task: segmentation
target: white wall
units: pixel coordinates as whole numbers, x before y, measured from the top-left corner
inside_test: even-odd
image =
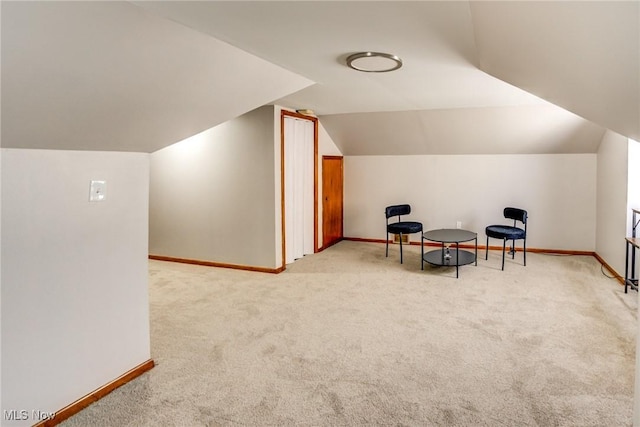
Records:
[[[151,254],[256,267],[277,268],[274,242],[276,233],[274,186],[275,177],[273,135],[274,131],[273,106],[260,108],[180,142],[151,154],[150,203],[150,232],[149,246]]]
[[[626,211],[627,215],[626,221],[627,231],[626,235],[630,236],[632,231],[632,215],[631,208],[640,210],[640,144],[633,140],[618,136],[621,145],[626,145],[628,154],[627,159],[627,207]],[[638,228],[636,232],[636,236],[640,237],[640,228]]]
[[[2,410],[56,411],[111,381],[150,358],[147,275],[148,201],[148,155],[136,153],[95,152],[2,149],[2,234],[1,238],[2,290]],[[91,179],[107,180],[107,199],[102,202],[88,202]],[[36,421],[31,419],[14,425],[32,425]],[[1,425],[13,425],[5,420]]]
[[[484,228],[491,223],[505,223],[502,214],[503,207],[512,206],[525,208],[529,214],[527,246],[533,248],[593,251],[595,247],[596,203],[596,154],[548,154],[542,155],[453,155],[389,156],[345,156],[345,237],[382,239],[386,238],[384,212],[385,205],[408,203],[412,205],[412,219],[423,222],[424,229],[455,228],[457,221],[462,221],[462,227],[478,233],[480,243],[485,244]]]
[[[273,155],[274,184],[273,188],[274,204],[274,238],[273,245],[275,256],[275,266],[283,266],[282,246],[283,244],[282,223],[282,176],[281,172],[282,162],[282,152],[281,154],[282,136],[281,115],[283,108],[280,106],[274,106],[273,115],[274,130],[272,135],[273,139]]]
[[[596,236],[596,253],[620,275],[624,277],[625,257],[625,248],[624,239],[627,234],[628,222],[627,188],[628,178],[628,146],[627,139],[611,131],[607,131],[602,140],[597,155],[598,160],[597,169],[597,204],[596,215],[597,219]]]
[[[640,144],[636,141],[628,139],[628,178],[627,201],[628,208],[627,211],[627,235],[631,235],[631,208],[640,209]],[[640,340],[637,339],[636,350],[635,384],[634,401],[634,414],[633,425],[636,426],[640,425]],[[638,277],[638,271],[640,271],[640,266],[636,264],[636,270],[635,277]],[[636,337],[640,336],[640,325]],[[636,263],[640,264],[639,260],[640,258],[636,257]],[[637,312],[640,316],[640,305]],[[634,298],[638,298],[637,294]],[[640,232],[635,235],[640,235]]]
[[[1,232],[2,226],[2,151],[0,148],[0,409],[4,408],[2,398],[2,349],[1,330],[2,308],[1,300],[2,290],[2,246],[1,242],[2,230]],[[0,134],[1,136],[1,129]],[[1,141],[0,146],[1,148]]]

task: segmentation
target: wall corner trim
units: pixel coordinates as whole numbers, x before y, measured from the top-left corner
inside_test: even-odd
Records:
[[[56,412],[54,417],[37,423],[32,427],[47,427],[56,426],[72,416],[76,414],[93,403],[99,400],[121,386],[131,381],[154,367],[155,363],[151,358],[125,373],[119,377],[88,394]]]
[[[527,252],[536,253],[562,255],[593,256],[603,267],[607,269],[620,284],[624,286],[624,278],[599,255],[593,251],[568,250],[554,249],[532,248],[527,248]],[[362,238],[356,237],[344,237],[343,240],[373,243],[384,243],[387,242],[383,239]],[[425,242],[425,246],[440,246],[440,243]],[[502,246],[489,246],[489,250],[502,250]],[[487,246],[480,244],[476,247],[480,250],[485,250]],[[474,245],[460,245],[461,248],[472,248]],[[420,245],[420,242],[410,242],[411,245]],[[522,251],[522,248],[516,248],[516,251]],[[390,239],[389,243],[394,243]]]
[[[285,266],[274,268],[251,266],[244,265],[223,263],[211,261],[200,260],[167,256],[155,255],[148,255],[149,259],[154,260],[197,265],[211,267],[235,269],[258,272],[275,274],[280,273],[285,270]]]
[[[600,255],[595,252],[594,251],[593,255],[601,264],[601,265],[609,271],[620,284],[624,286],[624,278],[620,274],[616,272],[614,268],[609,265]]]

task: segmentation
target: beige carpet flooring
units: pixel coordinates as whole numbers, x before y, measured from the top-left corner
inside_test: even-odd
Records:
[[[384,257],[384,244],[344,241],[318,254],[303,258],[278,275],[150,261],[151,354],[158,366],[63,423],[67,426],[268,426],[275,425],[318,426],[631,426],[633,402],[637,293],[624,294],[622,286],[602,274],[600,265],[593,257],[528,254],[528,265],[523,267],[521,252],[500,271],[500,252],[491,251],[487,262],[482,251],[478,266],[462,266],[457,280],[453,268],[420,267],[420,247],[409,247],[400,266],[397,246],[391,246],[389,259]]]

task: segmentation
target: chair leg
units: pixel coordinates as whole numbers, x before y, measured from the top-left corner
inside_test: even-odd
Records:
[[[485,256],[485,260],[488,260],[488,249],[489,243],[489,239],[488,235],[486,239]]]
[[[401,265],[403,262],[403,254],[402,239],[403,235],[404,234],[400,233],[400,251]]]
[[[502,261],[502,270],[504,270],[505,255],[506,243],[506,239],[507,238],[503,239],[503,244]]]
[[[523,252],[524,262],[524,266],[526,266],[526,237],[523,241]]]
[[[424,236],[422,230],[421,233],[421,270],[424,270]]]
[[[388,257],[388,253],[389,241],[389,234],[387,230],[386,245],[386,257]]]
[[[512,259],[515,259],[515,251],[516,253],[515,246],[515,240],[516,239],[512,240],[512,244],[511,249]]]

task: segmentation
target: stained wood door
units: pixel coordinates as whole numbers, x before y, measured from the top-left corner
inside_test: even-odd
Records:
[[[343,237],[343,157],[339,156],[322,156],[322,167],[323,219],[322,227],[323,231],[323,247],[325,248],[339,242]]]

